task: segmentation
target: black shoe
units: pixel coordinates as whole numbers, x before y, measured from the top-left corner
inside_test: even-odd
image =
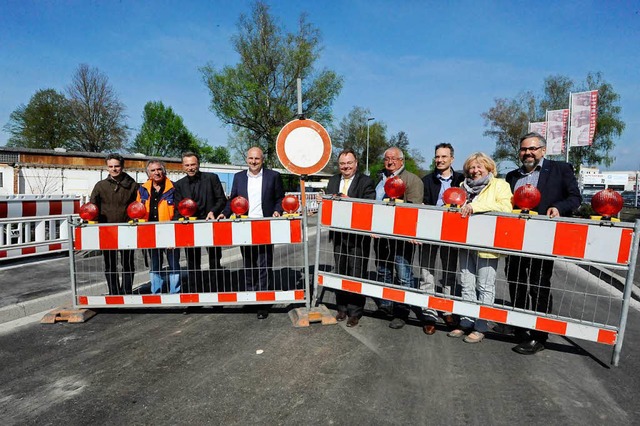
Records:
[[[520,354],[525,355],[532,355],[545,349],[544,343],[536,340],[531,340],[521,343],[513,348],[514,351]]]
[[[347,313],[341,311],[336,314],[336,317],[335,317],[338,322],[345,321],[343,320],[347,319]]]
[[[347,321],[346,326],[349,327],[353,327],[357,326],[359,322],[359,318],[356,316],[350,316]]]
[[[267,310],[258,310],[257,313],[257,319],[261,319],[259,320],[265,319],[268,317],[269,313]]]
[[[405,321],[403,319],[399,318],[395,318],[389,323],[389,327],[393,329],[401,329],[405,325]]]

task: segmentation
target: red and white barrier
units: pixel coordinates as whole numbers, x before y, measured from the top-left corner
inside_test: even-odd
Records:
[[[94,296],[77,296],[79,306],[104,307],[127,306],[125,307],[145,306],[149,307],[158,306],[207,305],[247,304],[258,303],[299,303],[304,302],[306,293],[302,290],[293,290],[289,291],[234,292],[214,293],[192,293],[170,294],[135,295],[112,296],[108,295]]]
[[[80,197],[67,195],[14,195],[0,197],[0,219],[7,218],[37,217],[44,216],[67,215],[78,214],[80,206]]]
[[[418,293],[396,288],[391,288],[319,273],[318,281],[323,287],[346,291],[372,297],[436,310],[510,325],[535,330],[611,345],[616,343],[618,333],[617,329],[611,329],[585,324],[581,324],[561,319],[542,317],[534,313],[512,310],[490,306],[484,306],[459,300],[452,300],[431,295]]]
[[[116,224],[88,225],[80,226],[75,229],[75,239],[74,246],[75,250],[105,250],[128,249],[167,248],[225,246],[261,244],[294,244],[302,242],[302,220],[298,217],[277,219],[270,218],[235,221],[226,220],[220,221],[152,222],[128,224]]]
[[[419,207],[401,204],[395,205],[376,204],[363,202],[324,199],[322,205],[321,222],[323,226],[406,237],[429,241],[453,243],[481,248],[517,251],[530,254],[561,257],[612,264],[629,264],[634,225],[619,223],[604,225],[600,222],[587,220],[573,220],[569,222],[533,216],[524,217],[511,214],[481,214],[462,218],[459,213],[425,206]]]

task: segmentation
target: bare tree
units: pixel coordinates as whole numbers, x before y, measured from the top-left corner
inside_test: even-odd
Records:
[[[99,152],[122,149],[126,142],[128,131],[126,124],[125,106],[119,100],[108,80],[107,76],[95,68],[91,68],[85,64],[81,64],[76,71],[71,84],[67,89],[68,96],[71,102],[71,106],[76,123],[73,141],[71,145],[72,149],[91,152]]]

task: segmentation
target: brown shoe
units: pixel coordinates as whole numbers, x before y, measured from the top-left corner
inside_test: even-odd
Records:
[[[359,318],[356,316],[350,316],[347,321],[346,326],[349,327],[353,327],[357,326],[359,322]]]
[[[338,312],[336,315],[336,320],[340,322],[345,320],[346,318],[347,320],[347,313],[345,312]]]
[[[445,315],[444,314],[443,319],[445,323],[448,327],[455,327],[456,325],[456,321],[453,315]]]
[[[423,332],[428,335],[432,335],[436,332],[436,328],[434,324],[427,324],[423,325]]]

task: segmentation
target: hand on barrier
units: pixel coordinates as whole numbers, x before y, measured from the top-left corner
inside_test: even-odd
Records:
[[[274,217],[279,217],[281,216],[279,212],[278,211],[274,211],[273,216]]]
[[[218,215],[216,219],[218,219],[216,220],[226,219],[226,216],[222,213]]]
[[[561,216],[557,208],[553,207],[550,207],[547,211],[547,215],[549,218],[553,218]]]
[[[215,219],[215,216],[213,212],[209,212],[206,217],[206,220],[211,220]]]
[[[473,213],[473,208],[471,204],[466,204],[461,208],[460,209],[461,217],[465,218],[466,217],[467,217]]]

